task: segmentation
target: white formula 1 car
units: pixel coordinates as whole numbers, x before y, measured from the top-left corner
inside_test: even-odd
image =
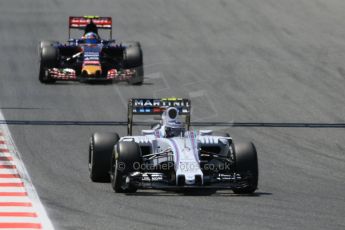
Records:
[[[258,168],[257,153],[253,143],[233,143],[232,139],[228,134],[222,135],[213,135],[211,130],[203,130],[195,131],[190,128],[190,119],[191,105],[190,100],[178,98],[167,98],[165,99],[130,99],[128,106],[128,135],[120,138],[117,133],[94,133],[90,139],[89,152],[89,165],[90,177],[93,182],[110,182],[115,192],[120,193],[130,193],[135,192],[139,189],[153,189],[174,190],[196,188],[229,189],[238,194],[251,194],[257,189],[258,181]],[[156,115],[162,115],[159,124],[153,124],[150,130],[142,130],[141,135],[132,135],[133,124],[141,125],[133,122],[133,115]]]

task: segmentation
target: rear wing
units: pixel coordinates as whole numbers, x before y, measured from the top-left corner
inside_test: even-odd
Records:
[[[160,115],[169,107],[176,107],[179,111],[179,115],[185,116],[185,120],[188,130],[190,126],[191,114],[191,102],[189,99],[181,98],[163,98],[159,99],[143,98],[131,98],[128,103],[128,115],[127,126],[128,124],[127,131],[128,135],[132,135],[133,119],[134,115]]]
[[[84,30],[89,23],[93,22],[98,29],[110,30],[110,40],[112,37],[112,18],[110,17],[89,16],[88,16],[70,16],[69,19],[69,38],[70,40],[70,35],[71,29],[77,29]]]

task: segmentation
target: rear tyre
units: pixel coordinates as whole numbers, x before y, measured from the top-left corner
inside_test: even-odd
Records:
[[[242,177],[244,176],[248,176],[248,186],[243,188],[233,189],[234,194],[248,194],[255,193],[253,192],[257,189],[258,183],[258,162],[256,149],[253,143],[249,142],[251,143],[236,143],[234,146],[235,152],[234,150],[235,156],[235,163],[236,173],[239,173]]]
[[[135,171],[140,171],[137,167],[141,165],[141,153],[140,148],[138,144],[134,142],[119,142],[116,146],[114,150],[112,155],[110,175],[111,179],[111,183],[113,190],[117,193],[133,193],[137,191],[137,188],[130,185],[126,187],[126,176]]]
[[[57,67],[58,64],[59,52],[58,48],[55,47],[41,42],[40,46],[44,45],[43,46],[40,50],[40,54],[39,73],[39,79],[41,83],[51,83],[55,82],[55,80],[50,78],[50,74],[48,73],[48,69],[51,68]]]
[[[112,153],[115,145],[119,139],[119,135],[116,133],[96,133],[92,135],[90,140],[89,151],[89,167],[90,177],[93,182],[110,182],[110,165]]]

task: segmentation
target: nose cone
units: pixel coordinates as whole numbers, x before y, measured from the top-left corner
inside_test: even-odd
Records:
[[[82,73],[89,76],[100,76],[102,71],[101,68],[101,66],[97,65],[87,65],[82,68]]]
[[[185,183],[189,185],[195,184],[195,175],[194,174],[190,174],[186,173],[185,176],[185,180],[186,178]]]

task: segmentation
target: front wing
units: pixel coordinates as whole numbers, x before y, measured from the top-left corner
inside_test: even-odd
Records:
[[[129,81],[137,77],[137,73],[136,70],[128,69],[119,70],[115,69],[108,70],[106,76],[79,76],[77,75],[75,70],[74,69],[66,68],[50,68],[52,69],[48,69],[49,78],[56,80],[63,81],[95,81]]]
[[[242,189],[247,187],[250,185],[251,175],[241,175],[236,173],[228,174],[220,174],[215,177],[204,177],[203,183],[190,185],[186,184],[181,184],[171,183],[163,174],[159,173],[143,173],[135,172],[126,176],[125,181],[123,188],[135,187],[141,189],[163,189],[165,190],[194,189]]]

